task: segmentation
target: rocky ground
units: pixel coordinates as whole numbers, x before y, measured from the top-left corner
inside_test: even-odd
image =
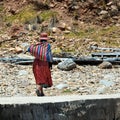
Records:
[[[113,65],[113,68],[111,69],[102,69],[97,66],[83,65],[76,65],[78,66],[74,69],[70,71],[63,71],[57,68],[57,65],[53,65],[53,69],[51,70],[52,74],[53,84],[52,88],[44,89],[46,97],[47,96],[66,95],[76,94],[79,95],[108,94],[116,94],[120,92],[120,65]],[[0,73],[0,96],[36,96],[35,92],[36,88],[34,77],[32,71],[32,65],[25,65],[27,66],[22,65],[18,65],[6,63],[2,63],[1,61],[0,66],[1,66]]]
[[[46,29],[49,34],[50,41],[52,45],[52,50],[56,56],[58,53],[67,52],[73,52],[72,55],[79,56],[91,54],[92,51],[88,48],[92,45],[95,45],[100,47],[119,48],[120,46],[120,0],[84,0],[79,1],[69,0],[45,0],[42,2],[38,0],[17,0],[19,1],[11,0],[12,1],[4,0],[0,0],[0,27],[1,31],[0,36],[0,58],[9,57],[13,55],[17,55],[25,50],[27,46],[33,43],[39,42],[39,34],[42,30]],[[53,84],[52,88],[44,89],[46,96],[62,95],[69,94],[89,95],[96,94],[115,94],[120,92],[120,88],[119,84],[120,80],[120,65],[113,65],[111,69],[102,69],[95,65],[94,66],[86,65],[77,65],[77,67],[72,70],[68,71],[63,71],[57,68],[57,65],[53,65],[52,74]],[[32,65],[17,65],[8,63],[0,62],[0,96],[36,96],[35,92],[36,88],[34,77],[32,71]],[[27,17],[26,15],[29,15],[30,11],[24,13],[22,11],[25,6],[29,5],[31,6],[35,5],[30,10],[32,9],[39,16],[39,20],[34,17],[27,21],[26,24],[21,23],[20,19],[23,19]],[[49,19],[40,22],[43,14],[45,18],[46,12]],[[57,15],[55,16],[49,15],[49,11],[56,12],[57,10]],[[12,22],[13,18],[17,18]],[[49,10],[45,12],[46,8]],[[36,7],[35,11],[34,10],[34,7]]]

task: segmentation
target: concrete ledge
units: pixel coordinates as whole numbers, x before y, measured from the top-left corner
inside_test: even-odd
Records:
[[[0,100],[0,120],[120,120],[120,94],[117,94],[113,95],[96,95],[78,96],[74,95],[70,96],[55,96],[49,97],[51,96],[45,97],[1,97]]]
[[[73,101],[88,100],[96,100],[111,99],[120,99],[120,94],[112,94],[110,95],[85,95],[79,96],[81,95],[77,96],[79,95],[74,95],[66,96],[68,95],[64,96],[50,96],[38,97],[34,96],[26,97],[1,97],[0,100],[0,105],[7,104],[20,104],[35,103],[39,103],[37,104],[41,103],[39,104],[44,103],[51,103],[66,102]]]

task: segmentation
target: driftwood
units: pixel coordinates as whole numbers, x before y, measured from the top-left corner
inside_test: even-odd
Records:
[[[10,57],[6,57],[4,58],[0,58],[0,62],[12,63],[19,64],[19,63],[22,64],[31,64],[34,60],[35,59],[23,58],[16,57],[8,58]]]
[[[62,55],[64,56],[59,57],[55,57],[54,55],[53,60],[53,64],[57,64],[62,61],[69,59],[71,59],[77,64],[83,65],[84,64],[96,65],[102,63],[103,61],[107,61],[112,63],[113,64],[120,64],[120,52],[98,52],[96,53],[92,53],[91,56],[86,56],[76,57],[72,57],[72,55],[67,54],[63,53]],[[35,57],[24,54],[19,54],[19,55],[11,57],[0,58],[0,62],[7,62],[17,64],[25,65],[32,64],[34,60],[34,58]]]
[[[84,58],[86,57],[76,58],[55,58],[54,56],[53,60],[53,64],[57,64],[62,61],[69,59],[71,59],[78,64],[98,64],[102,62],[102,59],[92,58],[93,57]],[[23,58],[19,58],[15,57],[16,58],[0,58],[1,63],[2,62],[6,62],[7,63],[8,62],[18,64],[25,65],[32,64],[34,60],[34,59]]]
[[[0,40],[0,45],[5,42],[15,40],[17,39],[18,41],[18,38],[22,37],[23,34],[27,34],[25,33],[21,33],[21,35],[12,37],[13,38],[2,40]]]
[[[107,51],[116,52],[120,52],[120,49],[118,48],[104,48],[96,46],[90,46],[90,49],[93,50],[98,50]]]
[[[119,58],[120,56],[120,52],[112,52],[106,53],[108,52],[103,53],[105,52],[101,52],[99,53],[94,53],[90,54],[93,56],[91,57],[96,57],[105,58],[105,57],[109,58],[110,57],[115,58]]]
[[[7,39],[0,41],[0,45],[5,42],[13,40],[18,39],[18,37],[14,37],[14,38]]]
[[[53,64],[56,64],[64,60],[71,59],[77,64],[83,65],[84,63],[84,65],[87,64],[92,65],[96,65],[102,63],[103,61],[107,61],[112,63],[113,64],[120,64],[120,58],[105,58],[91,57],[87,57],[73,58],[60,58],[54,57],[53,60]],[[22,58],[18,57],[15,57],[11,58],[0,58],[0,62],[7,62],[17,64],[24,65],[28,65],[33,63],[34,59],[35,58],[29,59],[31,58]]]
[[[78,58],[74,57],[70,58],[71,57],[67,58],[60,58],[54,57],[53,60],[54,65],[55,63],[59,63],[60,62],[68,59],[72,59],[76,64],[98,64],[102,62],[102,59],[90,57],[82,57]]]

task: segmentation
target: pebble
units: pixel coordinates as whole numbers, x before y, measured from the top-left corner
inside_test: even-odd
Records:
[[[51,71],[53,83],[53,86],[50,88],[44,88],[45,95],[48,96],[67,95],[75,94],[76,95],[81,95],[110,94],[118,94],[120,91],[120,66],[115,67],[113,65],[112,69],[101,69],[97,66],[84,65],[82,66],[78,65],[72,70],[68,71],[64,71],[57,68],[57,65],[53,65],[53,69]],[[17,65],[8,63],[4,63],[0,62],[0,95],[1,97],[13,96],[36,96],[35,92],[36,88],[36,86],[34,76],[32,72],[32,65]]]

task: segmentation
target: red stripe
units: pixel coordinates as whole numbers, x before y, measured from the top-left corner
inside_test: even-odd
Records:
[[[35,49],[35,55],[38,59],[38,44]]]
[[[35,57],[35,52],[36,46],[34,46],[33,49],[33,54]]]
[[[37,58],[41,59],[39,60],[47,61],[47,57],[48,47],[48,43],[42,43],[38,45],[31,45],[30,48],[30,53]],[[38,49],[40,45],[40,54],[38,54]]]
[[[44,59],[46,62],[47,58],[47,54],[46,56],[47,52],[48,44],[46,44],[45,48]]]
[[[30,53],[32,54],[33,49],[33,45],[31,45],[30,48]]]
[[[44,62],[45,50],[45,45],[44,43],[42,47],[43,49],[42,55],[42,59]]]
[[[43,48],[41,43],[40,55],[40,59],[42,60],[42,56]]]

